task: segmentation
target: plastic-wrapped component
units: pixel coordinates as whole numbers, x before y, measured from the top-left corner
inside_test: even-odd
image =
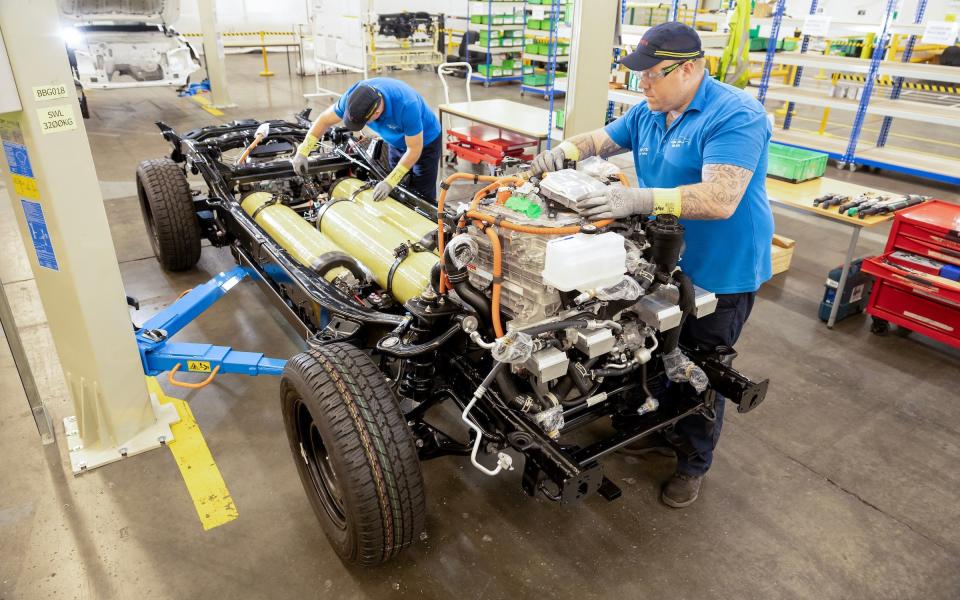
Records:
[[[564,169],[551,173],[540,182],[540,192],[548,198],[572,210],[576,210],[577,202],[592,192],[601,191],[606,187],[602,182],[582,172],[572,169]]]
[[[529,359],[533,350],[533,340],[531,336],[518,330],[513,330],[497,340],[491,351],[493,358],[498,361],[511,364],[522,363]]]
[[[479,249],[476,241],[468,235],[463,234],[453,237],[448,244],[450,251],[450,258],[457,269],[461,269],[470,264],[475,262],[479,254]]]
[[[604,178],[616,175],[621,172],[621,169],[609,161],[598,156],[592,156],[577,162],[576,170],[595,178]]]
[[[533,415],[533,418],[549,437],[555,439],[559,437],[560,431],[564,426],[563,407],[560,405],[556,405]]]
[[[669,380],[677,383],[688,382],[695,388],[698,393],[703,393],[707,388],[709,384],[708,378],[704,371],[681,352],[679,348],[676,348],[670,352],[663,355],[662,358],[666,375]]]
[[[634,279],[627,275],[623,275],[620,281],[613,285],[596,290],[595,297],[604,301],[622,300],[629,301],[637,299],[642,293],[641,285]]]

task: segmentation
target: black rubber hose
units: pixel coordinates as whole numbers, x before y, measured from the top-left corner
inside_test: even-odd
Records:
[[[564,409],[571,409],[584,404],[587,400],[595,395],[601,386],[601,383],[596,383],[584,393],[566,402],[560,401]]]
[[[631,373],[639,368],[640,364],[638,363],[629,364],[623,367],[610,367],[598,369],[594,369],[591,373],[592,376],[597,377],[620,376]]]
[[[568,365],[568,376],[555,387],[554,393],[560,400],[562,404],[566,405],[564,400],[569,393],[572,387],[576,384],[581,395],[569,401],[574,402],[583,398],[583,394],[587,392],[589,388],[585,383],[582,387],[574,378],[575,376],[581,380],[579,371],[574,375],[572,371],[576,370],[573,361]],[[595,357],[582,364],[588,373],[591,368],[601,357]]]
[[[677,348],[679,343],[680,334],[686,319],[695,309],[695,290],[692,282],[686,274],[678,271],[672,279],[679,289],[679,296],[678,305],[681,311],[681,317],[680,324],[676,327],[663,334],[663,338],[661,346],[661,351],[665,354],[671,352]]]
[[[385,346],[383,342],[388,339],[393,339],[397,336],[390,335],[377,342],[376,348],[378,352],[399,358],[408,358],[434,351],[446,342],[462,328],[459,322],[453,325],[441,334],[427,342],[421,344],[411,345],[400,344],[392,347]]]
[[[516,399],[520,396],[519,390],[516,386],[514,381],[508,373],[500,369],[495,377],[495,381],[504,400],[506,402],[511,405],[517,405]]]
[[[440,288],[441,267],[438,261],[431,269],[430,274],[430,278],[431,286],[433,290],[438,292]]]
[[[553,331],[564,329],[573,328],[577,329],[586,327],[588,323],[584,320],[578,319],[570,319],[566,320],[537,325],[520,330],[529,335],[534,336]]]
[[[448,278],[460,298],[477,312],[480,321],[483,325],[488,327],[492,320],[491,308],[488,299],[469,282],[466,266],[457,269],[454,265],[450,253],[451,246],[447,245],[445,249],[443,258],[445,270]]]

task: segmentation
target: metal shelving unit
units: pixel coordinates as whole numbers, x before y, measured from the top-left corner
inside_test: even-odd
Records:
[[[533,85],[521,82],[521,94],[528,93],[535,93],[551,101],[550,113],[553,120],[553,100],[555,96],[565,94],[565,86],[557,86],[556,72],[558,64],[565,64],[569,62],[569,55],[557,55],[557,46],[561,43],[570,44],[569,35],[565,36],[561,35],[560,25],[565,7],[569,2],[565,0],[551,0],[549,4],[533,4],[529,2],[525,2],[524,39],[546,40],[549,48],[549,53],[545,55],[527,52],[523,53],[522,57],[524,61],[529,61],[537,68],[536,63],[542,64],[546,72],[546,83],[542,85]],[[550,20],[551,26],[548,31],[540,30],[531,30],[526,26],[531,14],[538,9],[542,11],[544,16]]]
[[[486,31],[486,44],[468,44],[468,51],[484,53],[486,57],[485,67],[487,74],[476,71],[472,74],[471,81],[481,83],[488,88],[492,83],[511,82],[518,82],[522,80],[522,75],[512,73],[508,75],[494,76],[489,75],[493,68],[492,63],[492,56],[517,54],[518,61],[523,49],[523,35],[520,35],[521,45],[509,46],[491,46],[490,41],[494,36],[494,32],[521,31],[525,28],[525,16],[522,23],[508,23],[494,24],[495,17],[502,17],[508,14],[515,20],[518,14],[522,14],[525,2],[507,2],[495,0],[468,0],[467,5],[467,26],[469,31]],[[487,19],[487,23],[473,23],[470,16],[485,15]]]
[[[837,56],[808,54],[809,39],[806,35],[800,53],[775,53],[778,35],[783,18],[784,0],[778,1],[771,23],[772,30],[757,99],[763,104],[767,99],[787,102],[783,128],[774,130],[774,141],[789,145],[827,153],[838,162],[840,167],[862,165],[896,171],[953,184],[960,184],[960,160],[914,150],[886,147],[892,119],[904,119],[926,124],[960,128],[960,102],[946,105],[918,102],[900,98],[905,78],[960,84],[960,70],[945,66],[909,62],[921,28],[927,0],[919,0],[913,24],[893,24],[897,1],[887,0],[883,22],[870,60]],[[792,130],[791,125],[794,104],[799,104],[852,112],[854,116],[851,132],[847,138]],[[858,100],[838,98],[799,86],[804,67],[837,73],[864,74],[864,85]],[[904,31],[911,34],[900,62],[883,61],[893,31]],[[774,63],[798,67],[791,85],[771,85],[770,74]],[[880,134],[874,144],[860,139],[867,115],[884,116]],[[888,98],[874,98],[874,86],[879,75],[897,78]],[[817,0],[812,0],[810,14],[816,13]]]

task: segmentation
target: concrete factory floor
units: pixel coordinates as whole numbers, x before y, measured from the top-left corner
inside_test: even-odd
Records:
[[[0,600],[174,598],[666,598],[957,599],[960,594],[960,413],[957,409],[960,354],[913,334],[871,335],[866,316],[851,317],[830,331],[816,317],[826,273],[841,262],[850,236],[846,227],[775,209],[777,232],[798,241],[791,269],[764,285],[738,348],[741,371],[772,380],[766,403],[748,416],[730,410],[715,463],[698,502],[684,511],[667,508],[658,501],[659,486],[672,472],[672,459],[611,457],[605,471],[625,492],[612,504],[597,496],[578,506],[563,507],[521,492],[519,470],[491,479],[455,457],[425,463],[429,536],[380,570],[347,569],[330,549],[301,488],[283,431],[276,378],[221,377],[202,391],[169,393],[188,400],[235,502],[240,518],[204,532],[170,451],[162,448],[73,478],[59,422],[72,412],[22,247],[17,246],[7,195],[0,190],[0,274],[59,430],[57,445],[41,446],[5,343],[0,348]],[[165,274],[153,258],[135,197],[134,171],[138,161],[169,152],[153,124],[160,119],[181,130],[234,118],[284,118],[303,106],[302,93],[312,88],[312,79],[288,79],[280,57],[273,59],[276,78],[260,79],[258,56],[229,56],[231,94],[239,106],[218,119],[169,89],[99,91],[89,94],[92,117],[86,123],[127,293],[141,299],[137,322],[173,301],[180,292],[233,265],[228,251],[207,249],[195,271]],[[253,285],[244,284],[181,334],[180,340],[219,343],[283,358],[299,352],[299,341]],[[957,202],[957,190],[873,174],[839,172],[831,166],[828,175],[898,192],[928,193]],[[430,72],[398,73],[438,104],[443,90]],[[880,253],[887,229],[865,232],[858,255]],[[517,87],[477,88],[474,98],[506,97],[521,101]],[[354,76],[327,77],[324,86],[341,90]],[[543,107],[540,97],[522,100]]]

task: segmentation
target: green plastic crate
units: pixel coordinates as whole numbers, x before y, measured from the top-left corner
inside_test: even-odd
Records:
[[[765,51],[767,48],[769,38],[765,37],[756,37],[750,39],[750,47],[749,51]],[[797,49],[797,41],[793,39],[782,39],[778,41],[776,49],[790,51]]]
[[[772,143],[769,145],[767,174],[797,183],[820,177],[824,174],[828,159],[828,154]]]
[[[529,74],[523,76],[523,84],[533,86],[541,86],[546,85],[547,79],[547,74]]]

